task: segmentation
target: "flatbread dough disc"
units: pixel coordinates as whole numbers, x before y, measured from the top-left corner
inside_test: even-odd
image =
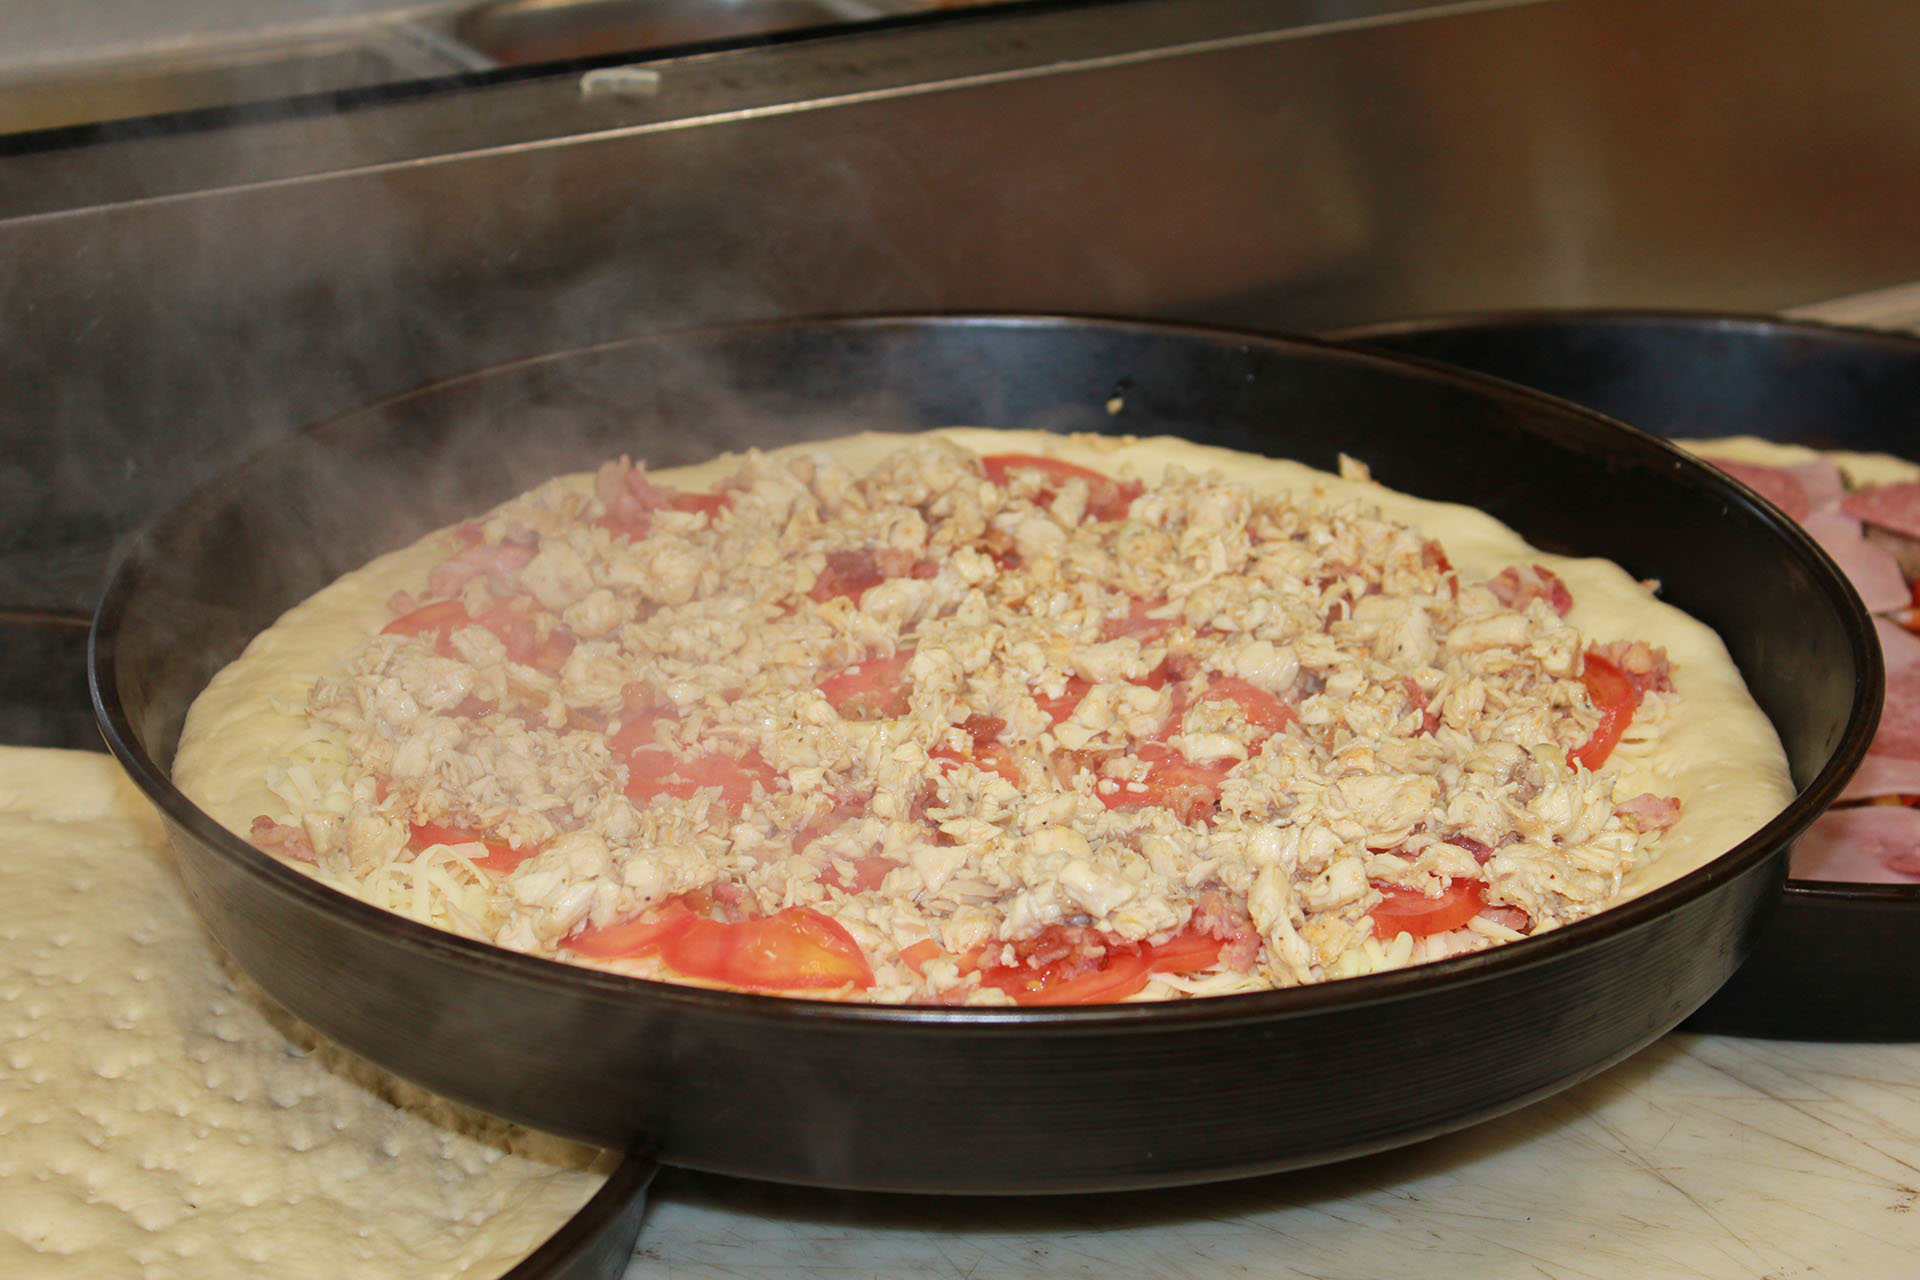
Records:
[[[0,746],[0,1198],[0,1274],[12,1279],[347,1280],[496,1277],[539,1245],[588,1200],[603,1180],[598,1153],[458,1108],[379,1072],[294,1022],[229,970],[193,914],[156,815],[108,756]]]

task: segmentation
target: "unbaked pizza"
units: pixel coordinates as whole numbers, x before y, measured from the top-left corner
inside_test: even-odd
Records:
[[[628,458],[558,480],[351,574],[267,630],[196,702],[177,756],[179,785],[239,834],[337,889],[432,925],[516,951],[648,978],[742,990],[900,1003],[1045,1004],[1202,996],[1293,986],[1428,961],[1547,932],[1702,863],[1754,832],[1793,795],[1782,750],[1716,637],[1609,562],[1545,557],[1486,515],[1391,493],[1350,461],[1339,476],[1189,443],[957,429],[914,436],[863,435],[654,474]]]

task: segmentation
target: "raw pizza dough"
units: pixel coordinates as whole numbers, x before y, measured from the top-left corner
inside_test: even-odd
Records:
[[[1257,491],[1308,494],[1318,488],[1336,500],[1357,499],[1439,541],[1462,576],[1490,578],[1508,565],[1544,565],[1567,583],[1576,605],[1567,619],[1592,643],[1641,640],[1666,649],[1681,699],[1651,750],[1629,742],[1618,751],[1618,800],[1646,792],[1682,798],[1683,820],[1667,833],[1658,859],[1631,871],[1622,888],[1623,900],[1669,882],[1733,847],[1780,811],[1793,794],[1783,751],[1770,724],[1752,701],[1717,635],[1656,597],[1610,561],[1546,556],[1482,512],[1406,496],[1371,483],[1347,481],[1286,461],[1250,456],[1171,438],[1070,437],[964,428],[942,432],[978,454],[1032,451],[1150,483],[1171,466],[1193,473],[1218,472]],[[398,589],[420,594],[429,569],[459,549],[453,531],[443,531],[355,571],[288,612],[213,680],[191,709],[178,753],[174,779],[191,798],[242,837],[260,814],[293,821],[285,795],[305,791],[320,804],[329,781],[286,762],[312,758],[314,735],[301,714],[316,677],[334,669],[393,617],[388,602]],[[856,475],[906,442],[903,436],[865,434],[796,450],[828,449]],[[700,492],[738,468],[738,456],[725,456],[697,466],[649,475],[659,484]],[[563,481],[590,495],[594,477],[584,474]]]
[[[192,912],[157,817],[108,756],[0,746],[0,1197],[0,1274],[12,1279],[351,1280],[496,1277],[536,1247],[584,1204],[603,1180],[594,1152],[469,1112],[384,1075],[293,1022],[227,969]]]

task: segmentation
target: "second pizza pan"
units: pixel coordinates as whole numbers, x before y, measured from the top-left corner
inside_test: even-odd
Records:
[[[1661,441],[1536,392],[1323,343],[1123,322],[983,315],[770,324],[657,337],[537,359],[436,385],[318,427],[258,457],[156,522],[122,558],[94,621],[91,677],[107,740],[171,825],[199,909],[242,966],[294,1012],[364,1056],[447,1096],[530,1125],[713,1172],[834,1187],[943,1192],[1059,1192],[1172,1185],[1309,1165],[1422,1139],[1504,1112],[1584,1079],[1663,1034],[1705,1001],[1745,958],[1783,880],[1787,845],[1838,792],[1873,735],[1881,678],[1867,616],[1832,566],[1780,514]],[[953,423],[1176,436],[1333,467],[1342,452],[1364,459],[1386,485],[1490,509],[1546,550],[1610,555],[1720,632],[1786,746],[1798,794],[1776,818],[1725,855],[1644,896],[1544,936],[1422,967],[1294,989],[1184,1002],[1057,1008],[884,1008],[696,989],[621,977],[495,949],[395,917],[321,887],[214,824],[167,781],[184,710],[209,677],[285,608],[376,553],[510,496],[538,479],[625,452],[668,467],[739,447]]]
[[[1823,448],[1886,453],[1920,462],[1920,341],[1911,336],[1758,316],[1658,311],[1580,310],[1450,315],[1373,326],[1336,335],[1374,349],[1441,362],[1545,391],[1661,435],[1694,439],[1747,435]],[[1688,1029],[1787,1038],[1841,1040],[1920,1040],[1920,1001],[1899,996],[1920,981],[1920,886],[1789,879],[1748,964],[1686,1024]]]

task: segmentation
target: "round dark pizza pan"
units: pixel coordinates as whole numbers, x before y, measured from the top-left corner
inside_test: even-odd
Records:
[[[648,1190],[658,1166],[644,1156],[628,1155],[613,1170],[594,1196],[559,1229],[534,1251],[501,1276],[499,1280],[620,1280],[629,1268],[645,1213]]]
[[[1333,336],[1387,352],[1445,363],[1541,390],[1664,436],[1695,439],[1748,435],[1824,448],[1888,453],[1920,461],[1920,340],[1907,335],[1759,316],[1663,311],[1561,310],[1439,316],[1370,326]],[[1840,1040],[1920,1040],[1920,1000],[1901,997],[1920,981],[1920,887],[1790,879],[1747,964],[1686,1023],[1690,1030],[1786,1038]]]
[[[259,456],[158,520],[124,552],[92,631],[91,676],[104,735],[169,823],[200,910],[240,964],[289,1009],[366,1057],[441,1094],[529,1125],[707,1171],[836,1188],[945,1192],[1059,1192],[1172,1185],[1311,1165],[1433,1136],[1512,1109],[1583,1079],[1659,1037],[1704,1002],[1745,958],[1783,879],[1787,844],[1841,788],[1874,731],[1882,678],[1868,618],[1832,566],[1779,514],[1658,439],[1538,393],[1326,343],[1122,322],[985,316],[778,323],[669,335],[535,359],[429,387],[317,427]],[[543,477],[626,452],[665,467],[736,447],[949,423],[1172,435],[1332,467],[1346,451],[1393,487],[1488,508],[1549,550],[1608,554],[1720,631],[1784,742],[1799,794],[1759,832],[1707,866],[1591,919],[1518,943],[1428,966],[1302,988],[1207,1000],[1049,1009],[879,1007],[709,991],[629,979],[494,949],[391,916],[325,889],[225,832],[170,785],[167,775],[185,708],[214,672],[285,608],[372,555],[516,493]]]

